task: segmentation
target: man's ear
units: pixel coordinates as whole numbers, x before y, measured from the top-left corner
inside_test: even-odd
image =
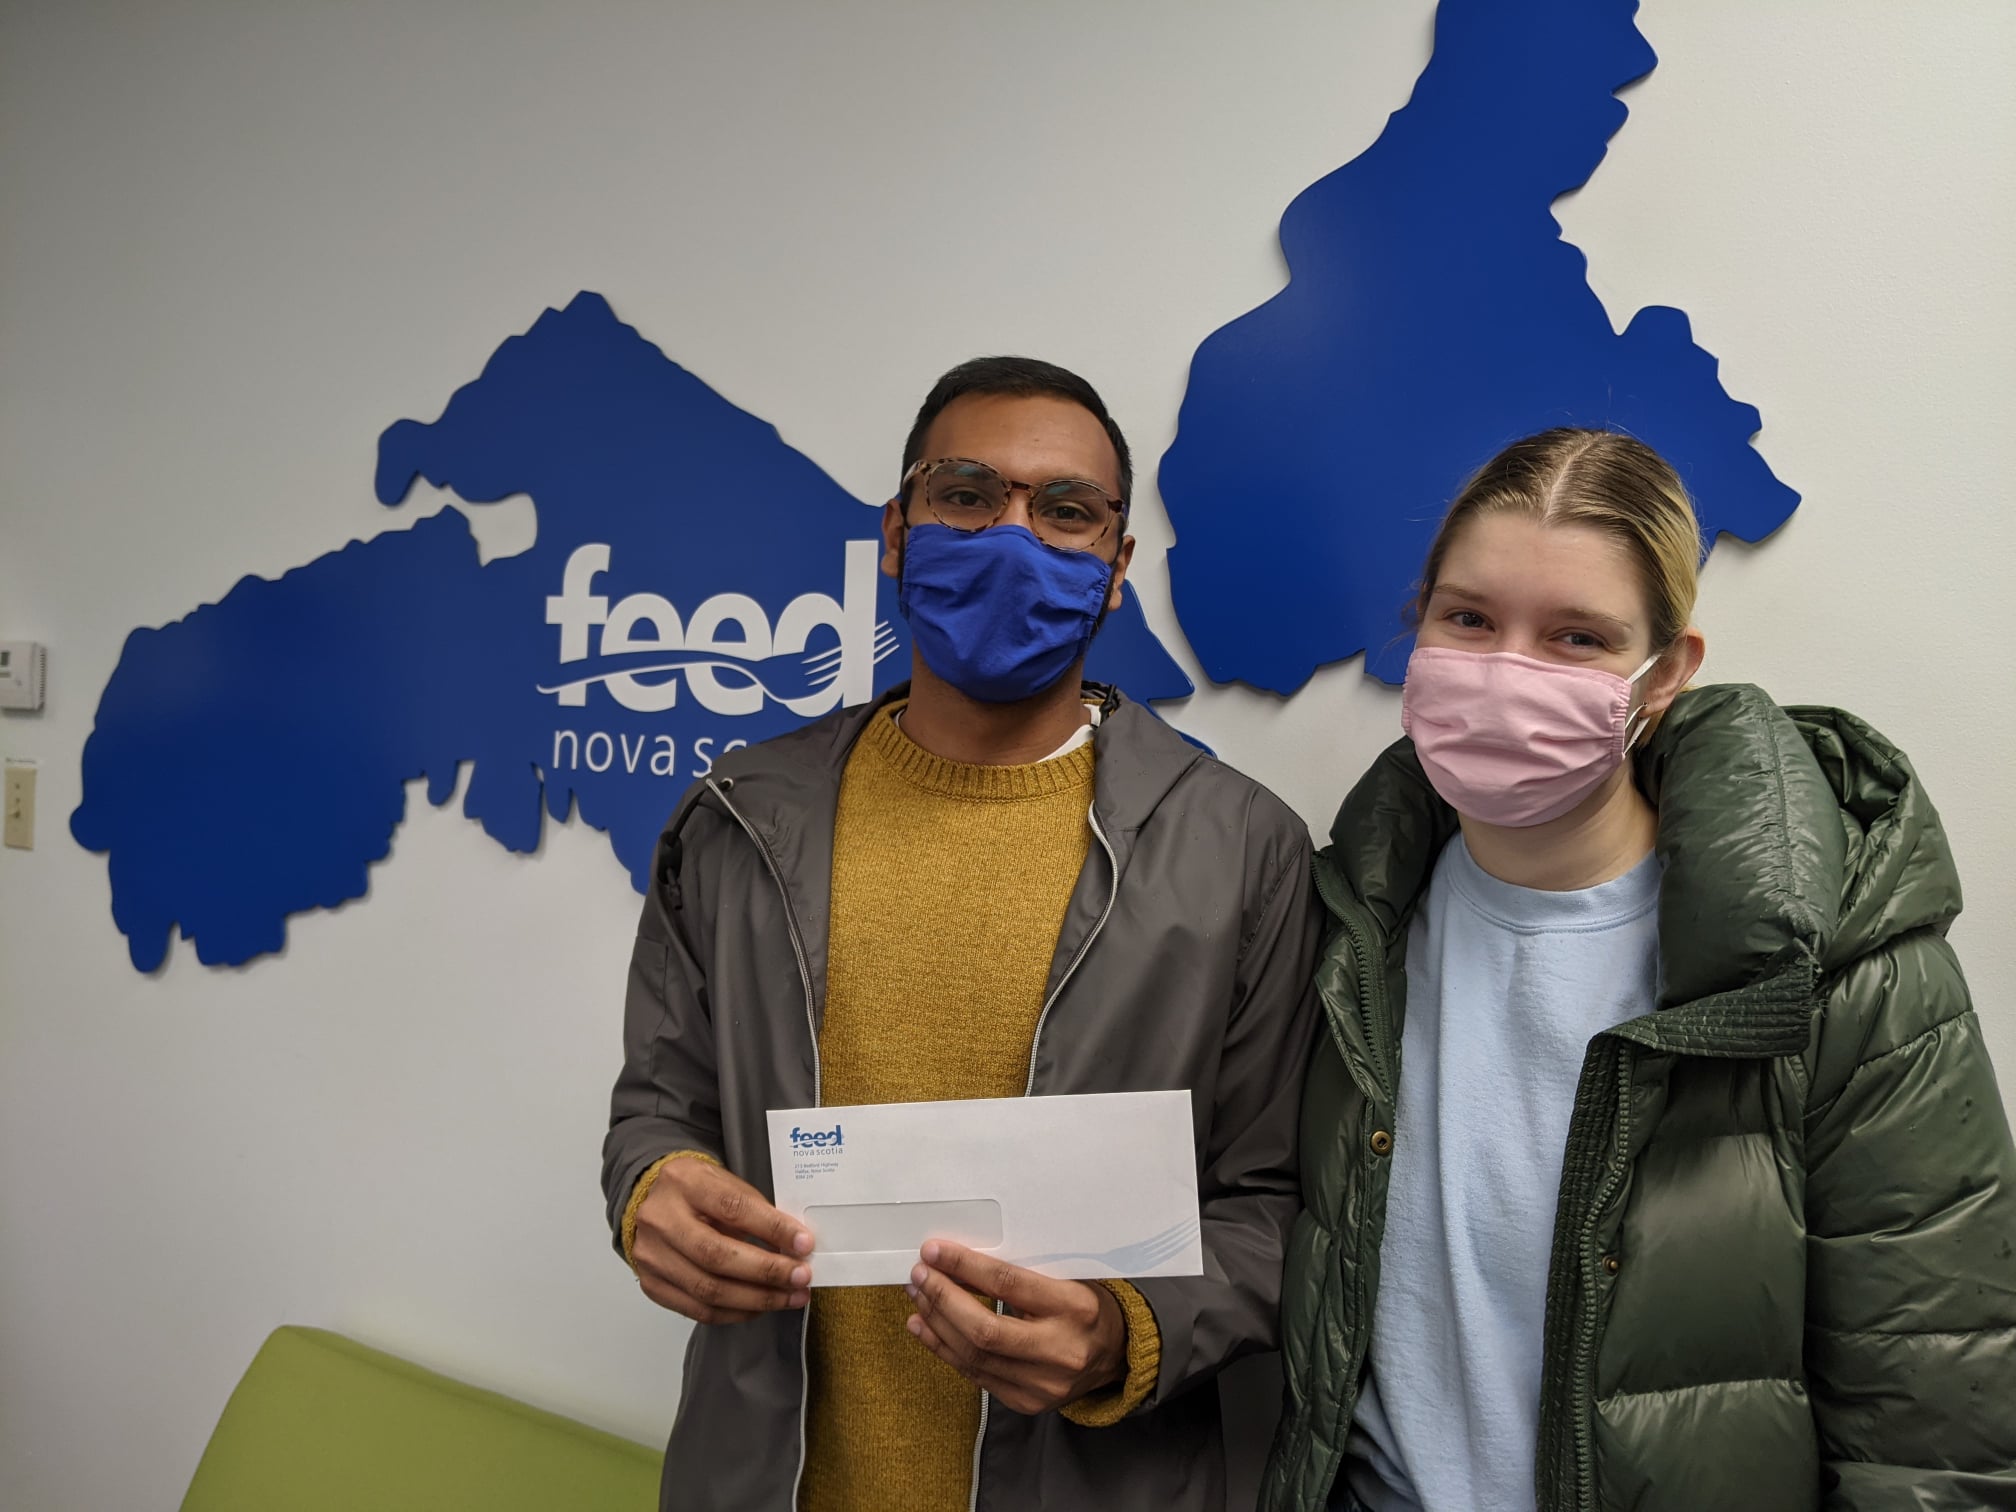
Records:
[[[1651,719],[1659,718],[1697,674],[1705,657],[1705,637],[1698,628],[1690,625],[1649,672],[1642,708]]]
[[[1135,547],[1135,539],[1131,535],[1124,537],[1114,563],[1105,610],[1109,613],[1119,610],[1123,601],[1123,589],[1125,579]]]
[[[885,550],[879,566],[882,574],[893,579],[900,577],[901,548],[906,524],[905,512],[900,501],[893,499],[885,503],[880,523]]]

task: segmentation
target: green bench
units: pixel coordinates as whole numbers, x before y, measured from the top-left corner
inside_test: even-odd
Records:
[[[552,1512],[655,1512],[662,1456],[644,1446],[441,1376],[324,1330],[282,1326],[267,1339],[228,1401],[182,1504],[182,1512]]]

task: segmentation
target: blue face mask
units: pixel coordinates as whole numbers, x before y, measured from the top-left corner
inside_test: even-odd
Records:
[[[926,666],[956,689],[982,702],[1007,703],[1029,698],[1051,687],[1084,656],[1099,622],[1109,590],[1113,567],[1092,551],[1075,552],[1049,547],[1023,526],[999,525],[969,532],[930,522],[909,529],[903,556],[898,603]]]

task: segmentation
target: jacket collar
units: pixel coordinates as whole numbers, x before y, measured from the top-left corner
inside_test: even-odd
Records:
[[[830,935],[833,840],[840,785],[849,756],[866,725],[910,691],[906,681],[870,704],[844,708],[790,733],[724,755],[671,822],[676,831],[693,805],[705,803],[724,811],[759,841],[787,896],[805,954],[816,1021],[822,1023]],[[1184,773],[1209,757],[1144,708],[1109,686],[1087,682],[1084,694],[1101,705],[1101,719],[1093,734],[1095,762],[1093,815],[1111,858],[1114,888],[1125,873],[1136,835]],[[1108,890],[1088,874],[1075,890],[1058,952],[1061,962],[1075,930],[1088,931]]]
[[[911,687],[905,681],[870,703],[842,709],[794,732],[726,754],[716,762],[713,777],[732,791],[736,808],[753,821],[760,817],[767,828],[823,815],[829,832],[841,777],[854,745],[869,722],[892,704],[907,698]],[[1137,831],[1190,767],[1210,757],[1145,708],[1109,685],[1086,682],[1085,698],[1100,705],[1101,718],[1092,735],[1095,754],[1095,811],[1102,827],[1110,832]]]
[[[1836,929],[1847,862],[1839,800],[1797,725],[1755,686],[1725,685],[1690,691],[1675,702],[1637,762],[1637,780],[1659,811],[1658,851],[1664,868],[1659,915],[1664,988],[1659,1013],[1617,1031],[1658,1048],[1697,1054],[1756,1055],[1797,1053],[1807,1045],[1822,963]],[[1334,894],[1340,886],[1369,916],[1392,950],[1400,941],[1458,821],[1425,778],[1411,742],[1403,739],[1384,752],[1344,801],[1318,864]]]

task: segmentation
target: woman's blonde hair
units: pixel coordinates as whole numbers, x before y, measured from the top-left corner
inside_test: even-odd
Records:
[[[1593,528],[1619,542],[1639,567],[1650,612],[1653,650],[1664,653],[1690,624],[1696,598],[1702,542],[1695,510],[1677,473],[1655,450],[1630,436],[1605,430],[1557,428],[1517,441],[1503,450],[1468,481],[1448,510],[1429,549],[1410,619],[1418,628],[1456,533],[1475,516],[1502,513],[1520,514],[1547,524],[1574,524]]]

